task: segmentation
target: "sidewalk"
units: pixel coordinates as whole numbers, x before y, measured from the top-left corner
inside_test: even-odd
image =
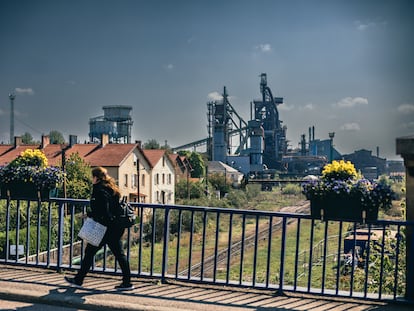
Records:
[[[354,311],[373,310],[383,311],[396,310],[406,311],[413,310],[413,306],[370,302],[360,300],[340,299],[335,300],[324,297],[307,296],[287,293],[289,294],[282,296],[276,296],[274,292],[243,289],[220,286],[204,286],[186,283],[180,283],[162,284],[157,281],[142,279],[132,281],[135,287],[134,291],[120,292],[114,290],[114,286],[119,284],[121,277],[90,273],[85,281],[83,289],[69,288],[63,278],[64,274],[58,273],[53,270],[14,266],[8,266],[0,264],[0,299],[13,300],[62,306],[90,310],[97,310],[104,311],[108,310],[179,311],[193,310],[224,311],[246,311],[258,310],[262,311],[281,310],[310,310],[314,311],[341,310],[350,310]]]

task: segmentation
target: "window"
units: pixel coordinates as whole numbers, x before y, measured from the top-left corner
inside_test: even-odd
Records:
[[[171,174],[168,174],[167,183],[167,184],[171,184],[172,182],[171,178]]]
[[[132,185],[130,185],[134,188],[138,187],[137,186],[137,174],[131,174],[131,181]]]
[[[159,183],[159,176],[158,172],[155,176],[155,184],[158,185]]]
[[[162,184],[165,184],[165,175],[163,172],[162,177]]]
[[[159,202],[159,191],[156,191],[156,201]]]
[[[145,176],[143,173],[141,176],[141,186],[144,186],[145,188]]]
[[[165,164],[165,159],[166,158],[162,157],[162,165],[164,168]]]
[[[125,180],[125,184],[124,182],[125,187],[128,187],[128,174],[126,174],[124,176]]]

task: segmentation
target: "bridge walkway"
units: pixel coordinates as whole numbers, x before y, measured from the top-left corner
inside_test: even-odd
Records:
[[[70,271],[59,273],[54,270],[38,268],[4,265],[0,265],[0,300],[12,300],[61,306],[86,310],[151,310],[168,311],[206,310],[213,311],[237,311],[258,310],[262,311],[281,310],[310,310],[314,311],[343,310],[359,311],[370,310],[386,311],[395,310],[407,311],[413,310],[411,306],[401,304],[351,299],[335,299],[322,296],[292,294],[276,295],[275,291],[234,288],[227,286],[209,286],[170,281],[166,284],[161,284],[159,280],[145,279],[133,279],[135,289],[131,291],[120,292],[113,289],[120,281],[120,277],[93,273],[89,273],[82,289],[69,288],[63,278],[65,274],[73,274]]]

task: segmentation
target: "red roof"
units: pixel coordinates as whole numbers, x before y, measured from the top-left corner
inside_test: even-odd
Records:
[[[48,164],[52,166],[57,166],[61,165],[62,156],[62,152],[66,147],[65,154],[67,160],[72,154],[76,153],[90,165],[93,166],[97,166],[116,167],[121,165],[122,163],[135,148],[139,148],[142,152],[138,144],[107,144],[103,146],[96,144],[76,144],[70,147],[66,145],[49,144],[43,149],[41,149],[44,153],[48,160]],[[27,149],[40,149],[40,145],[19,145],[15,148],[11,145],[0,145],[0,165],[6,165],[19,156],[24,151]],[[158,160],[165,152],[163,149],[161,152],[150,152],[151,157],[155,162],[159,153]]]
[[[150,149],[146,150],[143,150],[144,155],[145,155],[149,162],[152,168],[157,164],[164,155],[166,151],[162,149]]]
[[[113,167],[120,166],[130,153],[132,153],[135,148],[137,148],[137,144],[106,144],[105,146],[98,149],[93,152],[85,157],[85,161],[89,163],[92,166],[98,166]]]
[[[8,146],[10,150],[6,153],[1,155],[0,160],[0,165],[6,165],[19,156],[23,152],[27,149],[39,149],[39,145],[20,145],[15,148],[14,149],[12,145],[8,145]]]

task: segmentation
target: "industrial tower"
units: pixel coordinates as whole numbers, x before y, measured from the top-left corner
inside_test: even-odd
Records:
[[[282,122],[279,118],[277,106],[278,105],[283,103],[283,97],[273,97],[271,90],[267,85],[267,76],[265,72],[261,74],[260,90],[262,94],[262,100],[253,100],[254,110],[254,119],[259,121],[264,131],[264,142],[263,163],[270,169],[280,169],[282,158],[287,152],[287,145],[286,136],[287,126],[282,126]]]
[[[110,142],[121,143],[131,143],[131,133],[133,121],[131,116],[132,106],[127,106],[115,105],[113,106],[103,106],[104,114],[105,115],[93,118],[90,118],[89,122],[90,128],[89,136],[91,142],[101,139],[102,134],[108,134]]]
[[[267,76],[262,72],[260,84],[261,100],[254,100],[251,104],[251,120],[246,123],[237,113],[229,101],[227,92],[225,86],[222,96],[222,101],[208,102],[208,137],[207,150],[210,160],[215,161],[220,161],[227,163],[228,158],[232,152],[231,137],[237,135],[239,138],[238,146],[232,155],[241,155],[249,157],[250,171],[261,171],[265,168],[274,169],[280,169],[283,155],[287,154],[286,126],[282,126],[282,122],[279,118],[277,105],[283,103],[283,98],[279,97],[273,97],[271,90],[267,85]]]

